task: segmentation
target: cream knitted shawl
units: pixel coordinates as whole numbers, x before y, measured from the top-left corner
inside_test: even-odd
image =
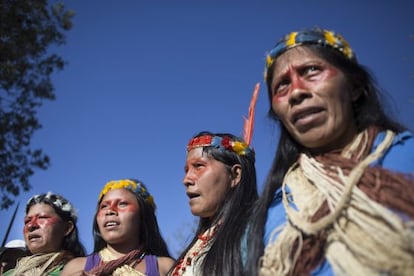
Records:
[[[51,253],[39,255],[34,255],[22,258],[18,262],[16,266],[12,275],[37,276],[43,275],[47,275],[51,272],[55,271],[58,268],[63,266],[61,264],[55,265],[51,265],[56,258],[61,254],[59,251],[55,253]]]
[[[366,168],[374,161],[380,158],[393,142],[394,132],[388,131],[385,138],[375,151],[362,160],[348,175],[344,175],[340,167],[336,167],[337,177],[335,178],[325,173],[323,165],[307,154],[301,154],[298,162],[290,168],[283,182],[283,203],[286,211],[287,223],[279,228],[275,229],[272,235],[279,234],[266,246],[264,255],[260,260],[259,275],[291,275],[295,264],[301,261],[298,257],[300,252],[304,235],[313,235],[322,230],[328,230],[325,256],[336,275],[377,275],[386,273],[388,275],[414,275],[414,222],[410,220],[405,220],[395,212],[372,200],[363,192],[356,185]],[[345,157],[361,143],[366,143],[368,133],[363,131],[342,154]],[[330,213],[313,223],[310,219],[326,200]],[[298,249],[292,255],[292,248],[295,241],[298,245]],[[288,186],[290,194],[286,192]]]

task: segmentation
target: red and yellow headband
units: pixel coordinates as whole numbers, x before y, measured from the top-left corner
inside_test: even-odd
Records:
[[[187,146],[187,152],[188,152],[195,148],[200,147],[212,147],[233,152],[241,156],[250,154],[254,152],[245,142],[241,140],[235,139],[229,136],[204,135],[192,138],[189,142]]]

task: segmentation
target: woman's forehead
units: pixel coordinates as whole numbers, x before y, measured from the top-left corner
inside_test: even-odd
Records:
[[[117,189],[112,189],[107,192],[102,199],[102,201],[108,200],[111,199],[118,199],[122,198],[129,199],[135,198],[135,195],[130,191],[124,188],[121,188]]]
[[[37,203],[33,205],[29,208],[27,215],[34,215],[40,213],[52,213],[56,214],[55,210],[54,209],[51,205],[44,203]]]
[[[274,69],[274,73],[287,70],[287,67],[296,66],[300,66],[300,65],[312,62],[321,62],[325,63],[327,61],[310,49],[305,46],[300,46],[288,50],[282,54],[275,60]]]
[[[281,61],[290,61],[303,62],[304,60],[313,59],[323,59],[323,58],[316,54],[313,50],[306,46],[299,46],[288,50],[283,53],[278,57],[277,58],[275,63],[276,67],[277,65]]]

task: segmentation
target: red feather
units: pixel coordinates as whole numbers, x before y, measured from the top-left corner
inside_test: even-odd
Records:
[[[254,125],[254,121],[255,107],[257,99],[260,86],[260,83],[257,83],[255,86],[252,97],[249,107],[248,118],[244,118],[244,122],[243,137],[247,145],[250,145],[253,133]]]

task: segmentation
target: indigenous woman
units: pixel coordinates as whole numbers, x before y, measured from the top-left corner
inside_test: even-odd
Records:
[[[7,271],[4,275],[25,275],[29,276],[48,275],[59,275],[65,264],[70,260],[76,257],[85,256],[84,248],[79,240],[77,226],[76,227],[77,216],[74,208],[68,200],[59,195],[48,192],[48,193],[34,196],[30,198],[26,206],[26,215],[24,219],[24,227],[23,231],[26,245],[32,255],[20,259],[14,269]]]
[[[94,220],[93,228],[94,238],[94,253],[86,257],[74,259],[65,268],[62,275],[145,275],[152,276],[165,275],[171,267],[174,261],[170,256],[165,242],[160,233],[155,213],[156,206],[152,197],[143,183],[138,180],[128,179],[107,182],[99,195],[97,209]]]
[[[359,64],[353,51],[343,37],[331,31],[316,28],[290,33],[278,42],[268,55],[265,75],[271,108],[269,113],[271,118],[280,123],[280,139],[276,154],[258,207],[256,219],[251,229],[253,243],[249,251],[250,268],[259,267],[259,275],[414,275],[414,137],[407,129],[387,116],[380,102],[380,90],[367,70]],[[263,252],[263,235],[265,248]]]
[[[243,271],[243,260],[242,251],[245,231],[253,204],[257,197],[255,162],[255,154],[245,141],[231,134],[221,133],[202,132],[190,139],[187,148],[187,156],[185,166],[185,173],[183,181],[192,214],[199,217],[199,224],[193,239],[181,255],[170,275],[241,275]]]

